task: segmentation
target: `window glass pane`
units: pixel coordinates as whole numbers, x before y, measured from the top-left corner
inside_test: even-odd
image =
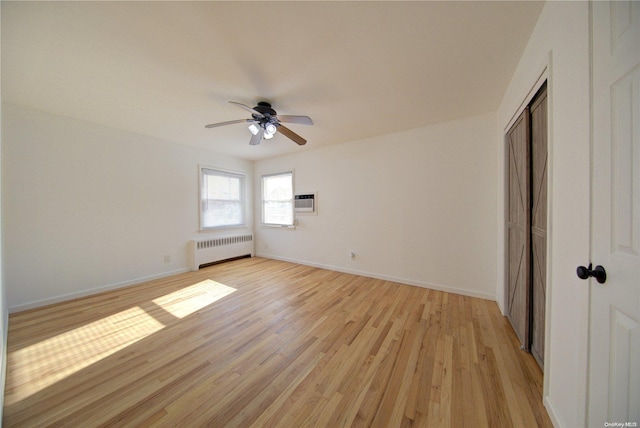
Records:
[[[293,206],[292,202],[282,201],[265,201],[264,206],[264,222],[268,224],[278,224],[291,225],[293,222]]]
[[[241,181],[239,177],[234,177],[214,175],[208,175],[206,177],[207,182],[208,198],[211,199],[240,200],[240,183]]]
[[[244,224],[244,175],[231,173],[203,168],[201,170],[202,177],[201,202],[201,228],[209,228],[238,225]]]
[[[264,224],[284,225],[291,226],[294,220],[293,181],[293,177],[291,172],[286,173],[270,175],[262,177],[263,186],[262,187],[262,212],[263,214],[262,219]]]
[[[292,190],[291,175],[287,174],[283,175],[265,177],[266,179],[264,193],[265,191],[264,200],[283,200],[292,199]]]
[[[242,223],[242,207],[240,202],[215,200],[210,200],[207,204],[207,208],[203,210],[203,227],[212,227],[237,225]]]

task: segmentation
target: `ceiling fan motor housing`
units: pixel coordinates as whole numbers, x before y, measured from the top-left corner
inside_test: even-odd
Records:
[[[258,102],[257,106],[254,107],[254,111],[255,110],[266,116],[275,116],[277,115],[276,111],[272,108],[270,103],[261,101],[262,102]]]
[[[262,115],[252,114],[253,118],[257,120],[261,128],[267,130],[267,124],[279,125],[276,111],[272,108],[270,103],[261,101],[253,109]]]

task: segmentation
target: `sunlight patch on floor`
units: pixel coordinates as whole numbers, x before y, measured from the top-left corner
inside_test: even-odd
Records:
[[[15,351],[9,353],[7,360],[7,379],[5,404],[9,405],[29,397],[89,366],[163,329],[166,325],[155,316],[138,305],[131,308]],[[233,293],[236,289],[211,280],[205,280],[153,300],[152,302],[178,319],[183,318]]]
[[[215,302],[236,291],[234,288],[208,279],[153,300],[152,302],[159,306],[177,318],[182,318],[191,314]]]
[[[134,307],[75,329],[19,350],[12,352],[8,355],[8,371],[12,372],[8,379],[5,399],[6,405],[22,400],[112,354],[162,329],[164,325],[149,315],[139,307]]]

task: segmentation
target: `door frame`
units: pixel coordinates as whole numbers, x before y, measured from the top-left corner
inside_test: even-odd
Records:
[[[503,290],[502,302],[498,302],[503,315],[506,315],[508,296],[508,254],[506,250],[508,246],[507,221],[509,208],[506,203],[508,192],[508,169],[509,155],[506,135],[524,110],[532,101],[545,82],[547,86],[547,199],[547,231],[546,254],[547,258],[546,275],[545,322],[545,344],[544,354],[545,368],[550,360],[550,344],[552,324],[551,313],[551,304],[553,291],[552,274],[552,267],[553,261],[551,247],[553,240],[553,218],[552,214],[553,188],[553,105],[553,92],[551,53],[549,52],[546,63],[542,67],[536,80],[529,86],[529,90],[522,100],[520,104],[502,130],[503,143],[501,148],[502,152],[503,172],[501,177],[503,188],[501,203],[503,207],[503,222],[502,227],[503,239],[502,246],[503,282],[502,286]],[[549,385],[549,376],[543,374],[543,399],[546,403]]]

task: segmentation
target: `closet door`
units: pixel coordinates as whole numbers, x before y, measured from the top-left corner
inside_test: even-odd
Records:
[[[532,290],[531,305],[531,352],[541,367],[543,367],[544,351],[546,281],[547,213],[547,99],[545,86],[531,103],[531,234],[531,286]]]
[[[530,198],[530,141],[529,108],[526,108],[508,132],[506,136],[506,141],[508,157],[507,174],[508,179],[506,239],[507,249],[507,304],[506,313],[520,341],[522,348],[528,350],[529,346],[530,288]]]

